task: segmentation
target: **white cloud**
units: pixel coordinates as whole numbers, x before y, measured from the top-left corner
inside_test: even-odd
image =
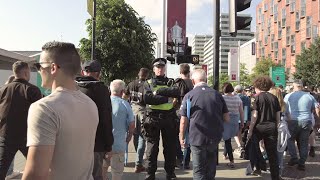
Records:
[[[132,6],[133,9],[135,9],[139,15],[139,16],[143,16],[147,19],[145,20],[157,21],[161,20],[162,14],[162,0],[125,0],[126,2],[127,3]]]
[[[190,14],[196,12],[201,9],[204,5],[208,5],[208,4],[212,5],[214,0],[187,0],[187,13]]]

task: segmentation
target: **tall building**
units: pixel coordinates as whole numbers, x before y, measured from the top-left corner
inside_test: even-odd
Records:
[[[209,41],[204,44],[204,61],[203,63],[207,65],[207,76],[209,77],[213,75],[213,56],[214,44],[213,39],[212,37]]]
[[[192,42],[192,54],[199,55],[200,64],[203,64],[204,56],[204,47],[205,43],[209,41],[213,36],[211,35],[195,35]]]
[[[250,31],[250,27],[248,27],[242,30],[238,30],[237,35],[236,37],[231,37],[229,33],[229,14],[223,12],[220,16],[220,27],[221,31],[220,44],[220,54],[219,61],[220,59],[219,68],[220,66],[219,71],[222,73],[227,73],[228,71],[228,53],[231,47],[239,47],[239,40],[241,45],[250,40],[254,37],[254,33]],[[212,75],[213,73],[212,67],[214,44],[213,39],[212,37],[209,41],[205,44],[204,63],[208,65],[208,74]],[[248,17],[251,15],[247,14],[240,14],[240,16]]]
[[[257,58],[265,57],[269,57],[276,62],[285,66],[288,74],[295,72],[294,63],[295,65],[296,56],[300,54],[303,49],[309,47],[313,40],[319,36],[320,10],[320,0],[263,0],[256,8],[257,15],[256,28]]]
[[[247,42],[240,46],[240,50],[239,59],[240,63],[245,65],[245,67],[248,71],[249,75],[250,74],[254,72],[252,71],[255,66],[257,62],[256,53],[256,40],[254,37],[253,39]]]

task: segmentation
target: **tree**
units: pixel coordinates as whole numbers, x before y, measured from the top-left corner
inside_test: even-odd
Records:
[[[270,58],[263,58],[259,60],[253,69],[253,73],[250,75],[250,79],[252,80],[258,77],[259,76],[269,76],[269,68],[272,67],[281,66],[277,64]]]
[[[240,84],[243,86],[247,86],[251,85],[251,78],[249,74],[247,68],[246,70],[245,64],[241,63],[240,64]]]
[[[220,73],[219,78],[219,91],[221,90],[224,83],[229,82],[229,77],[227,73]],[[213,87],[213,77],[212,75],[208,77],[208,85],[211,87]],[[237,82],[231,82],[231,83],[233,86],[237,84]]]
[[[141,67],[151,67],[151,62],[154,58],[153,53],[153,44],[156,40],[156,36],[151,30],[150,26],[145,23],[143,18],[138,16],[137,12],[123,0],[97,0],[96,32],[96,59],[100,61],[102,65],[102,78],[107,81],[110,81],[116,79],[122,79],[126,81],[130,81],[137,75],[138,71]],[[82,58],[88,60],[91,56],[91,39],[84,38],[80,40],[80,53]],[[92,28],[91,19],[88,19],[86,23],[88,32],[90,38],[92,33]]]
[[[307,84],[308,85],[313,85],[317,86],[319,85],[320,77],[320,50],[319,52],[320,46],[320,40],[318,37],[316,40],[308,49],[304,49],[301,54],[297,56],[295,64],[296,71],[294,74],[295,79],[296,78],[303,79]]]

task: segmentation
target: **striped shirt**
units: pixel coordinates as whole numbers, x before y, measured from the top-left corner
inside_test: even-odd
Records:
[[[240,114],[239,112],[239,108],[242,103],[242,102],[241,98],[237,95],[227,96],[229,95],[223,95],[223,97],[226,103],[227,107],[229,111],[230,112],[236,114]]]

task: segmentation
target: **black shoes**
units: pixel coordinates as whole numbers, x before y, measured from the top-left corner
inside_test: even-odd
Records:
[[[171,174],[167,174],[166,179],[167,180],[176,180],[177,178],[175,174],[175,173]]]
[[[313,146],[310,147],[309,156],[311,157],[315,157],[315,147]]]
[[[288,163],[289,166],[293,166],[297,164],[298,164],[298,160],[296,159],[290,159],[290,161]]]
[[[297,169],[301,171],[305,171],[305,169],[306,169],[304,164],[298,164]]]

